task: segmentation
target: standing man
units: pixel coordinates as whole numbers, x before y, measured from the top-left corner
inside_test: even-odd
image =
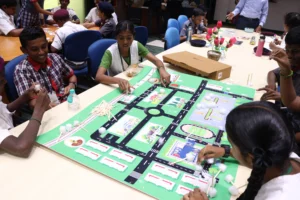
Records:
[[[228,20],[232,20],[233,17],[239,14],[241,14],[240,15],[237,21],[236,28],[239,29],[243,30],[247,27],[248,28],[252,28],[256,30],[256,32],[261,32],[261,29],[265,23],[267,18],[268,12],[268,6],[269,8],[268,0],[240,0],[236,7],[234,11],[228,14],[227,17]]]

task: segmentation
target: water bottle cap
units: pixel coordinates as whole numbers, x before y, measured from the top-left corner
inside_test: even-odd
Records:
[[[266,40],[264,39],[266,38],[265,35],[260,35],[260,39]]]
[[[75,94],[75,90],[73,89],[71,89],[70,92],[70,94]]]

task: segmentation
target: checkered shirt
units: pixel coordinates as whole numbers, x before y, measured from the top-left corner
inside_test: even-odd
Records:
[[[20,10],[17,20],[17,24],[18,28],[24,28],[28,26],[39,26],[41,25],[40,20],[39,13],[34,7],[33,3],[38,2],[41,8],[43,8],[44,2],[44,0],[23,0],[22,8]]]
[[[55,54],[48,54],[48,58],[52,61],[52,65],[44,69],[40,68],[37,72],[33,67],[31,63],[26,59],[20,62],[16,67],[14,74],[14,81],[18,94],[18,95],[22,95],[25,91],[29,89],[32,83],[39,83],[41,86],[46,88],[50,92],[55,91],[59,101],[62,102],[66,100],[67,96],[64,96],[64,80],[68,79],[75,74],[73,71],[64,61],[59,55]]]

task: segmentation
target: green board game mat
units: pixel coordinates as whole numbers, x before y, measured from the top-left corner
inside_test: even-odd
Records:
[[[142,157],[136,156],[134,161],[130,163],[109,154],[114,148],[110,148],[109,151],[103,152],[94,149],[94,148],[85,145],[87,141],[91,140],[91,134],[98,130],[104,124],[108,121],[106,117],[97,117],[84,126],[84,130],[80,129],[71,137],[79,137],[84,140],[82,147],[90,151],[95,152],[100,156],[96,161],[88,157],[77,153],[75,148],[66,145],[64,140],[53,145],[49,149],[89,168],[114,179],[142,192],[159,199],[169,200],[183,198],[175,191],[181,186],[192,189],[196,186],[180,181],[185,173],[181,171],[178,178],[174,179],[152,170],[152,166],[156,162],[152,162],[146,170],[133,185],[124,181],[141,161]],[[97,100],[76,115],[59,126],[39,136],[37,142],[43,146],[49,142],[54,140],[60,137],[60,127],[61,125],[72,124],[75,120],[82,121],[89,117],[92,110],[104,100],[108,102],[122,94],[118,88],[108,94]],[[230,86],[230,92],[236,94],[241,94],[250,98],[254,98],[255,90],[237,85],[230,85],[223,83],[177,72],[168,70],[170,74],[179,76],[182,85],[196,89],[202,80],[207,80],[209,84],[216,86],[227,92]],[[233,159],[225,159],[223,160],[227,167],[226,173],[221,173],[218,177],[220,180],[216,187],[218,194],[214,199],[219,200],[230,200],[230,195],[227,189],[231,186],[224,179],[227,174],[232,174],[235,178],[238,166],[237,162]],[[162,187],[149,182],[145,181],[145,176],[149,173],[176,183],[172,190],[167,190]],[[166,155],[174,142],[183,140],[174,136],[171,136],[159,153],[157,157],[170,161],[176,161]],[[104,165],[98,161],[105,157],[110,158],[120,163],[124,163],[128,166],[125,171],[121,172],[111,167]],[[144,67],[140,73],[129,82],[134,85],[147,76],[152,69],[151,67]],[[139,148],[139,150],[147,152],[152,148],[147,145],[135,141],[131,143],[131,141],[127,144],[133,148]],[[138,96],[143,94],[145,90],[152,86],[152,83],[144,82],[141,86],[134,91],[134,95]],[[127,114],[134,117],[143,118],[145,114],[136,109],[131,109]],[[167,118],[162,118],[158,119],[152,118],[151,122],[163,125],[170,123]],[[112,112],[114,115],[126,107],[125,105],[117,103],[117,105]],[[250,101],[242,98],[235,102],[234,107]],[[183,162],[177,164],[193,169],[193,165]],[[202,126],[211,129],[216,133],[218,128],[210,125],[204,125]],[[215,175],[217,171],[217,166],[212,166],[209,171]],[[228,144],[226,136],[226,131],[222,138],[222,144]],[[160,78],[157,71],[152,76],[152,78]],[[190,113],[181,121],[188,121]],[[176,115],[177,112],[175,108],[171,114]],[[202,148],[201,144],[196,144],[196,147]],[[173,89],[166,89],[167,94]],[[141,106],[147,107],[144,101]],[[211,144],[213,141],[207,140]],[[120,141],[122,137],[120,135]]]

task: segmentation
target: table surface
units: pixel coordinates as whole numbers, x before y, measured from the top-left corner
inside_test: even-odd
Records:
[[[147,200],[152,198],[127,186],[109,178],[104,175],[95,172],[55,153],[42,147],[35,146],[29,158],[27,159],[18,158],[5,153],[0,156],[0,180],[1,195],[3,199],[10,200],[26,199],[37,200],[41,199],[48,200],[55,200],[71,199],[76,200],[93,198],[126,199],[140,199]],[[276,63],[270,60],[266,57],[256,57],[253,52],[253,46],[249,45],[250,40],[245,40],[241,46],[235,45],[228,51],[225,59],[220,61],[232,66],[231,78],[222,82],[231,83],[247,86],[248,75],[253,74],[252,83],[254,88],[265,87],[267,72],[277,67]],[[117,86],[109,86],[100,84],[79,95],[81,102],[81,109],[77,111],[68,111],[67,103],[63,103],[56,107],[45,113],[39,134],[44,133],[60,124],[79,112],[97,99],[112,91]],[[183,51],[189,51],[206,57],[208,48],[202,48],[192,47],[187,43],[183,43],[156,56],[161,59],[165,54]],[[249,169],[239,165],[235,186],[241,186],[245,184],[250,173]],[[17,136],[22,132],[27,124],[27,122],[11,130],[12,134]],[[257,34],[249,34],[242,31],[232,30],[237,35],[250,37],[254,35],[258,38]],[[142,63],[142,65],[154,66],[148,60]],[[254,99],[258,100],[263,93],[257,93]],[[130,80],[123,73],[117,76]],[[181,69],[175,68],[166,64],[166,67],[181,71]]]
[[[16,57],[21,55],[23,54],[21,50],[20,49],[21,45],[20,42],[19,37],[14,37],[0,36],[0,56],[4,59],[5,63],[9,62],[10,61]],[[55,31],[59,28],[55,26],[48,26],[44,28],[43,28],[46,34],[46,35],[48,42],[52,42],[54,38],[55,35]],[[99,30],[99,27],[92,27],[94,28],[90,28],[89,30]]]

